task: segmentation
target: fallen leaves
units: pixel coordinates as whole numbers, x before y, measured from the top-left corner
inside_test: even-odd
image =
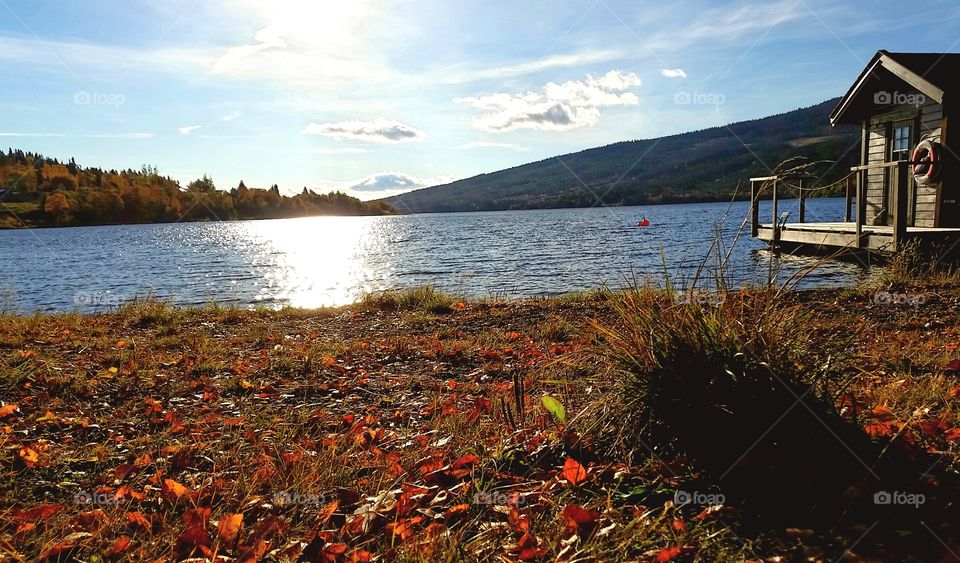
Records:
[[[13,403],[8,403],[0,408],[0,420],[1,420],[10,416],[17,412],[18,408],[19,408],[17,404]]]
[[[178,482],[172,479],[164,479],[161,491],[161,493],[165,500],[171,503],[175,503],[182,499],[189,499],[192,493],[190,489]]]
[[[567,457],[561,473],[562,478],[572,485],[576,486],[586,481],[588,477],[588,472],[580,463],[571,457]]]
[[[591,533],[601,515],[598,511],[586,509],[578,504],[569,504],[564,509],[562,513],[562,519],[564,520],[566,532],[570,535],[578,535],[585,536]]]
[[[235,546],[243,523],[243,514],[239,513],[223,515],[218,524],[218,536],[222,542],[228,546]]]

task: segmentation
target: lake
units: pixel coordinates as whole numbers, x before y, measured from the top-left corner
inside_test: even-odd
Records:
[[[748,225],[740,231],[749,208],[746,202],[629,207],[439,214],[380,217],[318,217],[275,220],[114,226],[0,231],[0,309],[24,313],[36,311],[103,311],[131,298],[148,296],[187,306],[214,302],[244,306],[307,307],[348,304],[365,292],[430,284],[442,290],[469,297],[535,297],[606,286],[619,287],[633,279],[663,282],[665,268],[673,280],[690,280],[719,235],[725,252],[731,253],[726,273],[736,285],[764,283],[772,271],[779,271],[782,278],[820,261],[814,257],[776,256],[750,237]],[[859,264],[829,261],[804,278],[801,287],[852,285],[867,274]],[[812,199],[807,202],[807,220],[841,220],[843,199]],[[787,200],[779,205],[796,217],[796,202]],[[635,225],[644,215],[652,222],[646,229]],[[769,217],[769,206],[763,206],[760,216]]]

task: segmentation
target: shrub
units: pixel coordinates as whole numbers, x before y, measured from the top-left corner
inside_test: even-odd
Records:
[[[809,317],[795,305],[789,305],[774,289],[718,293],[694,299],[688,294],[641,288],[618,294],[611,302],[616,314],[616,323],[596,325],[600,336],[595,349],[620,378],[613,397],[607,397],[607,431],[615,429],[613,445],[634,454],[685,457],[731,500],[749,506],[753,515],[789,517],[792,525],[815,513],[836,515],[843,509],[843,491],[868,473],[860,459],[870,459],[871,445],[863,432],[842,420],[831,403],[819,396],[812,385],[814,378],[801,367],[806,351],[815,344],[809,337]],[[813,507],[810,492],[816,486],[824,502]],[[829,470],[824,470],[823,459],[830,459]]]

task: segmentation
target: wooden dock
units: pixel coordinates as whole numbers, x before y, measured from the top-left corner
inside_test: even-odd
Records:
[[[858,249],[884,253],[894,251],[894,228],[890,226],[862,226],[859,235],[855,222],[823,222],[821,223],[785,223],[776,230],[772,224],[758,224],[756,238],[783,247],[798,248],[816,251],[829,251],[841,248]],[[960,228],[905,227],[904,239],[916,241],[923,245],[951,244],[960,239]]]
[[[927,248],[953,251],[953,245],[960,246],[960,228],[946,227],[919,227],[907,225],[910,214],[908,208],[910,181],[907,170],[911,162],[901,161],[853,167],[847,180],[846,191],[845,222],[805,222],[805,199],[812,189],[804,185],[811,177],[799,174],[751,178],[751,235],[767,242],[773,247],[806,250],[815,252],[845,250],[885,253],[897,252],[910,242]],[[890,212],[892,219],[887,226],[867,224],[866,193],[866,174],[880,170],[888,171],[891,182]],[[798,222],[788,223],[789,213],[778,214],[778,190],[787,185],[799,192]],[[772,206],[771,223],[761,223],[759,217],[759,200],[769,192]]]

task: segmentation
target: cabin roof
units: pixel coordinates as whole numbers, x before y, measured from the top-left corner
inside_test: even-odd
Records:
[[[878,102],[877,95],[884,92],[891,94],[896,92],[903,93],[905,85],[910,91],[917,91],[936,103],[943,104],[950,90],[960,90],[960,54],[948,53],[891,53],[880,49],[871,60],[838,104],[830,117],[831,124],[858,123],[889,108],[889,104]]]

